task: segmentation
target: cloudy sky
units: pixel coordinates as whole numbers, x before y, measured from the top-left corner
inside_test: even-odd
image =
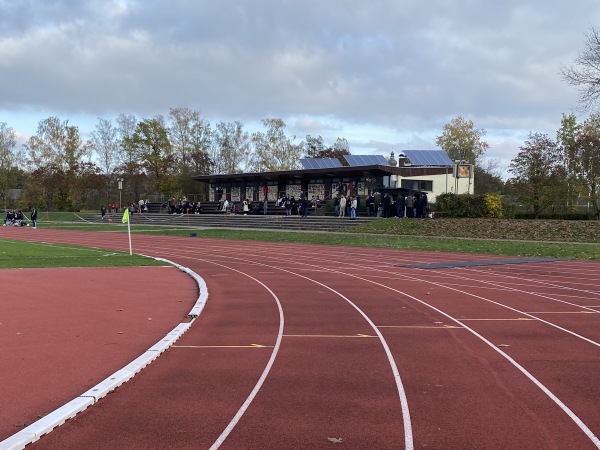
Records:
[[[22,140],[35,132],[39,121],[53,115],[78,126],[84,136],[93,130],[98,117],[113,118],[120,113],[135,114],[139,119],[168,114],[171,107],[186,107],[199,110],[211,122],[240,120],[249,132],[260,130],[260,120],[267,117],[283,118],[289,134],[302,140],[306,135],[323,136],[326,144],[332,144],[338,136],[348,139],[353,154],[386,154],[404,149],[433,149],[444,124],[459,115],[474,121],[475,127],[484,129],[490,148],[487,155],[507,166],[531,131],[546,133],[554,138],[563,113],[577,112],[578,91],[561,80],[560,65],[569,65],[582,49],[589,26],[600,26],[600,3],[596,0],[451,0],[163,0],[0,0],[0,120],[19,132]]]

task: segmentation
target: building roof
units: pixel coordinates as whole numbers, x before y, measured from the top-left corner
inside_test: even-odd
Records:
[[[319,169],[310,169],[249,173],[206,175],[197,175],[192,177],[193,180],[208,183],[222,183],[263,181],[273,181],[284,182],[288,180],[300,179],[307,180],[311,179],[334,178],[351,178],[355,177],[362,178],[367,174],[373,176],[387,176],[391,175],[408,176],[420,176],[446,173],[446,168],[438,167],[397,167],[377,165],[370,166],[350,167],[342,167]]]
[[[404,165],[436,167],[449,167],[453,165],[453,162],[443,150],[404,150],[397,156],[401,159],[406,158]]]
[[[192,176],[193,180],[209,183],[222,183],[264,181],[273,181],[284,182],[288,180],[299,179],[343,178],[362,177],[366,174],[373,176],[386,176],[390,175],[409,176],[423,176],[444,173],[453,163],[443,150],[406,150],[400,153],[399,158],[406,158],[400,166],[390,166],[387,159],[380,155],[343,155],[349,166],[344,166],[335,158],[304,158],[300,160],[305,169],[267,172],[229,174],[209,175],[202,175]]]
[[[283,181],[293,179],[316,179],[320,178],[361,177],[366,173],[373,175],[384,176],[392,174],[399,174],[399,167],[381,166],[343,167],[319,169],[307,169],[283,171],[230,174],[208,175],[203,175],[193,176],[192,179],[198,181],[211,183],[249,181]]]

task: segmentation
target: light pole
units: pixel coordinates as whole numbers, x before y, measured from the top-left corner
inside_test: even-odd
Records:
[[[122,198],[123,180],[124,182],[123,178],[118,178],[117,180],[118,184],[119,196],[119,206],[118,211],[120,211],[121,207]]]

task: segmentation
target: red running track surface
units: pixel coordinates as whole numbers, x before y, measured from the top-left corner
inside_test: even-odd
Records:
[[[600,263],[580,261],[564,261],[424,270],[402,267],[406,264],[494,259],[487,255],[458,254],[133,235],[134,252],[167,258],[197,272],[208,283],[209,299],[206,308],[184,336],[172,348],[119,389],[27,448],[37,449],[174,448],[276,449],[501,448],[535,449],[598,448],[600,431],[600,292],[598,286]],[[127,238],[124,234],[37,230],[0,231],[1,237],[96,246],[127,251]],[[78,366],[99,378],[115,370],[79,359]],[[63,385],[53,390],[57,399],[80,393],[77,387]],[[156,289],[154,282],[140,287],[140,296]],[[28,383],[35,386],[39,373],[32,369]],[[189,300],[197,295],[192,284],[186,284]],[[9,378],[3,384],[3,394],[13,389]],[[82,343],[67,337],[73,351]],[[181,310],[170,325],[180,323]]]

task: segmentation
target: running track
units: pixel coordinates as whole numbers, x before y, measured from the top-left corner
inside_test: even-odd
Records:
[[[389,449],[396,448],[483,449],[600,449],[600,264],[581,260],[422,269],[405,267],[417,263],[504,259],[490,256],[442,253],[133,235],[134,252],[170,259],[196,272],[205,279],[210,297],[200,317],[173,347],[119,389],[27,448],[38,449],[217,449]],[[101,247],[127,251],[127,234],[10,229],[0,231],[0,237]]]

